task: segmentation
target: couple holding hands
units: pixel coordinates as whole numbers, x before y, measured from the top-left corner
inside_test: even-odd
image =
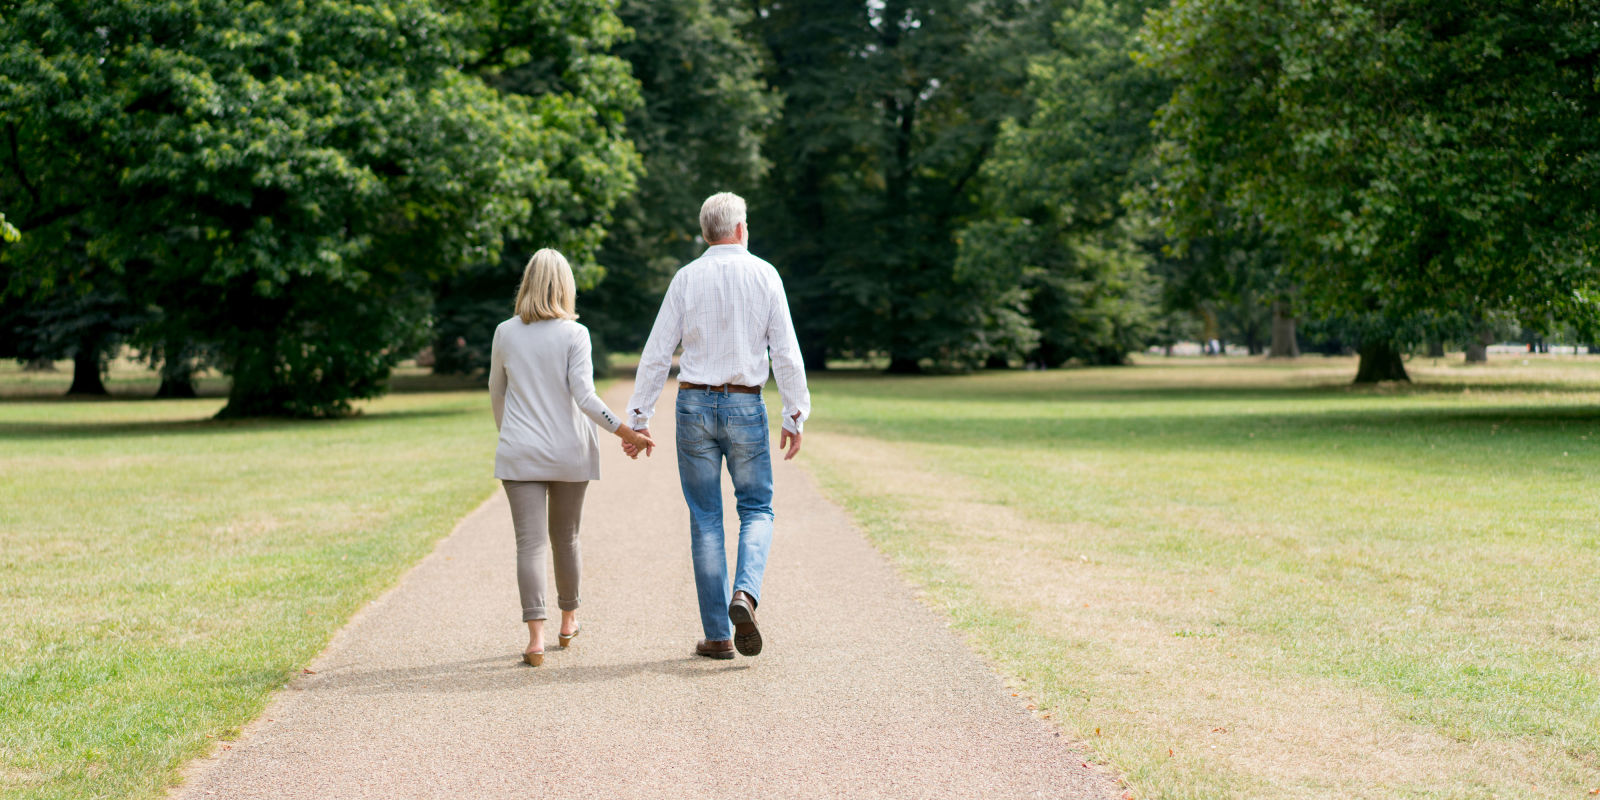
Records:
[[[767,413],[760,391],[772,371],[783,399],[783,425],[779,445],[788,460],[798,454],[809,403],[805,373],[781,279],[773,266],[749,253],[746,203],[737,195],[722,192],[705,200],[698,219],[708,250],[676,273],[663,300],[638,367],[625,425],[594,392],[589,331],[575,321],[575,283],[569,264],[557,250],[541,249],[528,263],[515,303],[516,315],[496,327],[488,383],[499,437],[494,470],[509,498],[516,538],[518,587],[529,637],[523,660],[541,666],[545,649],[544,622],[548,617],[544,566],[546,550],[553,552],[561,647],[569,646],[582,629],[575,616],[580,603],[580,518],[587,481],[599,479],[596,425],[617,435],[630,458],[654,451],[648,425],[678,346],[682,345],[675,422],[679,477],[690,518],[690,548],[704,637],[695,648],[696,655],[718,659],[758,655],[763,646],[755,615],[773,533],[772,482]],[[736,565],[730,586],[722,517],[721,475],[724,459],[735,490],[740,524]]]

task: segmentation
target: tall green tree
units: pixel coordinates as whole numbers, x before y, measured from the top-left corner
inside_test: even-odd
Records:
[[[626,134],[626,114],[639,105],[638,81],[630,75],[629,63],[611,50],[631,36],[616,13],[614,0],[476,0],[463,5],[459,15],[473,23],[463,70],[494,88],[505,101],[531,115],[527,122],[538,137],[537,151],[527,155],[538,176],[522,192],[532,214],[506,233],[498,250],[477,255],[461,270],[442,274],[434,285],[432,344],[436,371],[466,373],[487,368],[494,326],[510,316],[512,300],[528,258],[540,248],[552,247],[564,252],[574,268],[580,290],[589,290],[605,276],[595,256],[612,222],[612,209],[634,191],[641,166],[638,152]]]
[[[1066,9],[1055,22],[1047,50],[1031,61],[1026,93],[1034,105],[1029,116],[1004,122],[994,151],[983,168],[985,215],[965,228],[960,241],[960,266],[965,273],[1019,286],[1023,290],[1028,324],[1038,333],[1037,346],[1020,355],[1053,367],[1072,359],[1099,364],[1123,363],[1128,353],[1144,345],[1153,333],[1156,289],[1151,270],[1160,252],[1160,237],[1145,215],[1129,214],[1124,198],[1150,179],[1154,141],[1149,122],[1171,89],[1166,81],[1131,59],[1134,37],[1146,8],[1155,3],[1085,0]]]
[[[84,286],[123,285],[152,320],[140,328],[146,341],[200,344],[210,349],[233,380],[225,415],[344,413],[351,400],[380,392],[392,365],[420,344],[427,332],[433,284],[466,265],[498,259],[506,238],[534,230],[596,229],[600,210],[574,201],[562,166],[578,162],[601,195],[624,191],[632,151],[593,120],[599,111],[581,95],[554,92],[537,97],[503,92],[471,70],[490,56],[527,65],[546,49],[571,57],[567,78],[599,94],[631,88],[624,73],[601,63],[588,73],[581,37],[560,34],[595,24],[587,11],[558,3],[518,4],[552,34],[529,45],[512,45],[493,28],[501,3],[440,4],[420,0],[230,3],[221,0],[127,1],[95,4],[13,3],[0,30],[0,98],[6,147],[0,201],[26,235],[0,252],[9,291],[25,293],[64,282],[63,252],[85,254]]]
[[[697,256],[704,244],[698,240],[698,210],[705,197],[721,190],[749,196],[754,193],[768,166],[762,157],[761,136],[776,117],[779,98],[764,84],[761,49],[743,33],[750,16],[743,3],[732,0],[621,0],[616,13],[634,33],[611,51],[627,62],[641,87],[642,102],[626,112],[626,132],[644,160],[637,190],[618,205],[598,260],[606,272],[603,281],[579,299],[580,311],[602,349],[642,348],[665,288],[676,268]],[[757,219],[756,250],[763,246]]]
[[[1433,3],[1420,0],[1330,1],[1264,4],[1230,0],[1179,0],[1151,18],[1145,53],[1176,88],[1158,123],[1166,141],[1160,190],[1179,222],[1202,224],[1215,216],[1210,200],[1220,195],[1237,218],[1262,221],[1282,247],[1285,268],[1320,314],[1351,314],[1360,321],[1358,381],[1406,379],[1401,350],[1435,312],[1502,310],[1523,319],[1594,319],[1599,288],[1600,207],[1593,202],[1600,173],[1600,72],[1600,6],[1571,1]]]
[[[1017,332],[996,327],[1017,320],[1017,287],[986,280],[965,280],[958,274],[956,233],[978,210],[974,180],[990,152],[1002,120],[1023,111],[1026,56],[1042,42],[1038,30],[1047,4],[1012,2],[787,0],[756,3],[751,29],[761,36],[770,54],[770,82],[784,95],[784,114],[766,144],[773,171],[753,213],[754,233],[778,266],[789,271],[797,328],[808,364],[817,369],[827,354],[888,353],[892,371],[917,371],[924,361],[946,366],[971,366],[1014,344]]]

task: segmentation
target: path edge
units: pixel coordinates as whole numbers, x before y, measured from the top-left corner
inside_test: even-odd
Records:
[[[309,676],[305,671],[294,673],[284,685],[272,690],[262,711],[240,728],[236,737],[214,739],[209,749],[186,760],[167,781],[160,796],[167,800],[182,800],[186,787],[196,785],[197,780],[226,762],[236,746],[254,737],[267,720],[274,718],[275,711],[298,696],[298,691]],[[454,538],[471,522],[484,513],[503,496],[503,488],[497,483],[486,498],[458,520],[447,534],[438,538],[429,552],[409,567],[389,587],[355,611],[329,638],[322,648],[302,669],[315,672],[344,641],[355,627],[368,616],[371,611],[408,583],[419,569],[439,558],[444,545]]]
[[[847,505],[827,490],[822,480],[809,465],[800,463],[798,471],[825,502],[833,506],[848,522],[853,531],[887,567],[916,603],[937,619],[970,656],[1005,690],[1016,689],[1007,700],[1012,700],[1019,710],[1031,717],[1034,722],[1063,739],[1067,746],[1083,756],[1082,765],[1105,781],[1111,796],[1122,798],[1129,789],[1125,782],[1126,775],[1112,762],[1094,748],[1091,742],[1073,733],[1051,719],[1043,717],[1033,708],[1039,701],[1027,687],[1014,685],[1017,679],[977,646],[972,633],[958,627],[947,611],[933,603],[933,595],[925,583],[913,577],[897,559],[883,549]]]

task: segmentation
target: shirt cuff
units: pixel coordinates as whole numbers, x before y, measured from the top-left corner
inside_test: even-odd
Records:
[[[785,415],[782,424],[783,429],[798,434],[803,434],[803,430],[805,418],[803,415],[798,421],[793,416]]]
[[[629,419],[628,424],[631,429],[638,430],[647,428],[649,423],[650,415],[641,413],[636,410],[630,410],[628,415]]]

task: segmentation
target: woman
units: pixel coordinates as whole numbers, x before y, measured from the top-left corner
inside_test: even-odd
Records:
[[[489,383],[495,420],[499,431],[495,469],[510,502],[517,547],[518,586],[529,639],[523,658],[531,666],[541,666],[545,647],[543,625],[547,615],[544,561],[547,545],[554,551],[554,571],[561,618],[560,645],[569,646],[580,630],[575,613],[579,606],[580,551],[578,539],[581,510],[587,482],[599,478],[596,427],[581,418],[579,412],[635,447],[651,452],[654,442],[622,424],[594,392],[590,337],[586,328],[575,321],[575,281],[568,261],[554,249],[541,249],[528,261],[515,304],[516,315],[497,326],[493,342]]]

